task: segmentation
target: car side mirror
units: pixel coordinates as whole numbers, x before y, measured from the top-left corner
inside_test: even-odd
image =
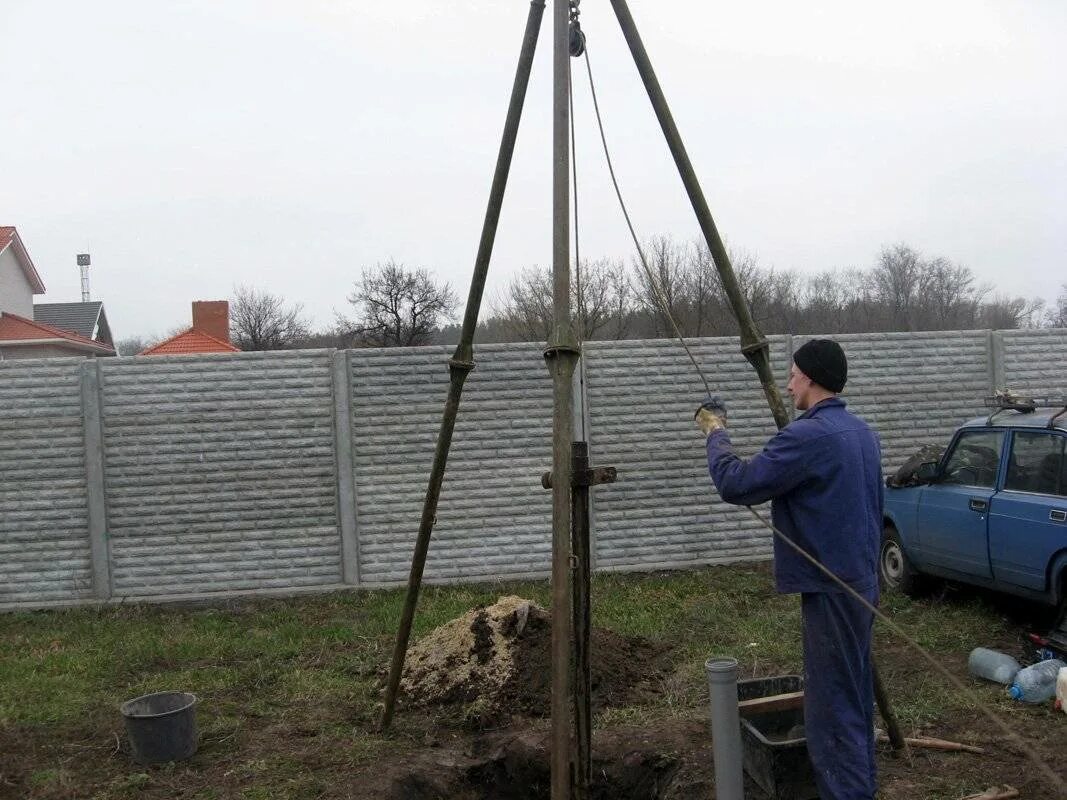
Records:
[[[916,472],[916,478],[923,483],[930,483],[934,481],[938,474],[938,462],[925,462],[921,464]]]

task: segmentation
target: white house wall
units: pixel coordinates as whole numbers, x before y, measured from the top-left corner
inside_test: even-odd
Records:
[[[33,320],[33,290],[17,260],[14,254],[14,244],[0,253],[0,311],[14,314]]]

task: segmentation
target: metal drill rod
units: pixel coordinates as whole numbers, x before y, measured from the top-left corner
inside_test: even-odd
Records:
[[[588,800],[592,775],[591,752],[592,724],[591,701],[591,553],[590,530],[590,482],[575,480],[572,489],[572,550],[574,555],[573,582],[574,588],[573,617],[575,647],[573,674],[575,755],[574,763],[573,800]],[[576,476],[589,474],[588,442],[575,441],[572,452],[572,472]]]
[[[544,358],[553,380],[552,549],[552,622],[551,645],[552,674],[550,771],[552,800],[569,800],[571,793],[572,746],[571,639],[572,620],[571,569],[571,445],[573,437],[572,378],[580,353],[571,324],[570,291],[569,195],[570,189],[569,160],[569,5],[568,0],[554,0],[553,103],[553,160],[552,183],[553,224],[553,327]]]
[[[380,723],[383,730],[390,726],[405,659],[447,461],[465,379],[473,368],[473,341],[500,214],[545,5],[544,0],[531,0],[523,39],[478,249],[459,343],[449,364],[450,385],[437,442],[410,571],[405,602],[394,648]]]
[[[776,384],[769,356],[769,345],[753,319],[734,272],[726,249],[719,234],[698,179],[627,4],[624,0],[610,0],[679,172],[739,326],[742,352],[756,370],[773,417],[778,427],[783,427],[791,421]]]

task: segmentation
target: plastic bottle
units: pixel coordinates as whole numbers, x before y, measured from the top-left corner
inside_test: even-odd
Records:
[[[1009,691],[1013,698],[1029,703],[1041,703],[1052,699],[1056,691],[1059,670],[1067,666],[1063,661],[1055,659],[1040,662],[1019,671]]]
[[[1056,681],[1056,707],[1067,714],[1067,667],[1060,669]]]
[[[988,648],[978,647],[971,651],[968,661],[968,668],[971,675],[1005,685],[1010,685],[1022,667],[1015,659],[1008,655]]]

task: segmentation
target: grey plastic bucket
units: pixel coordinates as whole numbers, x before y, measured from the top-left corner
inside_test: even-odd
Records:
[[[189,758],[196,752],[198,745],[198,735],[195,716],[195,707],[198,701],[195,695],[182,692],[161,692],[142,696],[125,702],[119,707],[124,718],[133,758],[139,763],[151,763],[177,761]]]

